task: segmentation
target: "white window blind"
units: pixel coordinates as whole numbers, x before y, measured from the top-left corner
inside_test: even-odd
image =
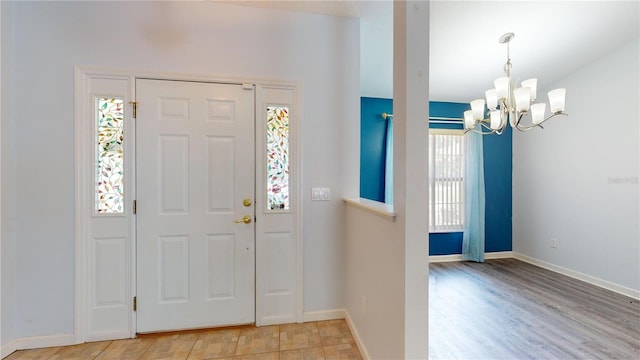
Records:
[[[430,209],[429,232],[450,232],[463,230],[464,216],[464,136],[462,131],[456,130],[441,130],[431,129],[429,135],[429,203]]]

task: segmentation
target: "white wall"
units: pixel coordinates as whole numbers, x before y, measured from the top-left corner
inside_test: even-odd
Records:
[[[429,3],[394,2],[393,12],[394,26],[394,72],[394,168],[394,221],[366,211],[349,201],[347,206],[346,239],[347,244],[346,281],[346,309],[360,343],[369,357],[373,359],[428,359],[428,241],[427,214],[428,194],[427,188],[428,132],[428,100],[429,46]],[[372,204],[377,209],[386,205],[360,198],[359,203]]]
[[[404,243],[394,235],[397,224],[351,205],[347,205],[346,219],[348,224],[346,232],[347,243],[346,296],[345,307],[369,356],[373,359],[393,359],[404,353],[404,318],[405,314],[404,297]]]
[[[525,134],[513,133],[513,231],[514,251],[537,260],[594,278],[636,292],[640,291],[639,168],[639,121],[640,117],[639,66],[639,39],[637,39],[548,87],[567,87],[566,111],[570,116],[551,119],[544,130],[535,130]],[[558,248],[550,248],[550,238],[558,239]]]
[[[16,241],[17,306],[16,337],[73,333],[74,268],[73,65],[102,66],[186,73],[302,80],[304,93],[302,125],[303,129],[304,253],[304,311],[311,311],[343,308],[343,233],[344,209],[340,198],[350,194],[353,185],[343,186],[343,179],[353,177],[344,173],[343,158],[359,146],[333,140],[346,123],[359,122],[359,37],[358,20],[202,2],[21,2],[15,4],[15,84],[14,88],[16,167],[8,169],[16,174]],[[310,202],[311,186],[331,187],[332,202]]]
[[[12,61],[10,56],[11,52],[12,36],[11,3],[0,2],[0,104],[0,132],[1,136],[0,161],[2,168],[0,172],[0,196],[0,275],[0,347],[4,356],[9,350],[10,345],[15,338],[14,324],[15,306],[15,239],[13,231],[15,196],[13,189],[15,185],[13,178],[15,165],[13,149],[13,124],[11,110]]]

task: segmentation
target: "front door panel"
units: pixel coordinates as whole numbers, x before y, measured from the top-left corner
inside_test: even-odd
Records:
[[[254,199],[254,88],[239,85],[156,80],[136,80],[137,115],[136,122],[137,146],[137,327],[138,333],[252,323],[255,319],[255,287],[254,283],[255,255],[254,206],[242,204],[245,199]],[[242,221],[246,215],[249,221]]]

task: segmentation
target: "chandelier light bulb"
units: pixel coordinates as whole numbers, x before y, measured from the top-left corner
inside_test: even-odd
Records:
[[[484,112],[485,100],[483,99],[478,99],[471,101],[470,106],[471,104],[471,110],[473,115],[473,119],[477,121],[482,121],[484,118],[485,110]]]
[[[473,118],[473,115],[471,110],[468,110],[464,112],[464,120],[465,128],[468,129],[473,129],[475,124],[475,122]]]
[[[529,110],[530,102],[530,88],[526,87],[522,87],[514,90],[514,94],[516,103],[516,110],[520,112],[525,112]]]
[[[565,107],[565,103],[566,89],[562,88],[552,90],[548,93],[550,109],[551,113],[556,113],[563,112]]]
[[[544,116],[546,107],[546,103],[537,103],[532,105],[531,106],[531,110],[532,122],[535,126],[539,124],[544,120]]]
[[[485,92],[485,93],[487,108],[491,110],[495,110],[497,108],[498,102],[498,98],[495,89],[490,89]]]
[[[524,87],[530,88],[530,93],[531,93],[530,97],[532,101],[536,99],[537,85],[537,79],[535,78],[534,78],[522,81],[521,86]]]
[[[494,110],[490,112],[490,128],[493,130],[497,130],[500,128],[501,122],[501,115],[500,110]]]
[[[494,83],[495,88],[497,97],[499,99],[506,99],[509,91],[509,78],[507,77],[502,77],[495,80]]]

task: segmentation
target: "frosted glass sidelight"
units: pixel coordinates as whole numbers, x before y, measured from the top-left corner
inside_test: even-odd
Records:
[[[95,208],[97,213],[124,213],[124,183],[124,154],[123,150],[124,132],[124,100],[113,98],[97,98],[96,103],[97,130],[96,153],[96,189]]]
[[[267,148],[267,210],[290,210],[289,187],[289,108],[280,106],[267,106],[267,128],[266,132]]]

